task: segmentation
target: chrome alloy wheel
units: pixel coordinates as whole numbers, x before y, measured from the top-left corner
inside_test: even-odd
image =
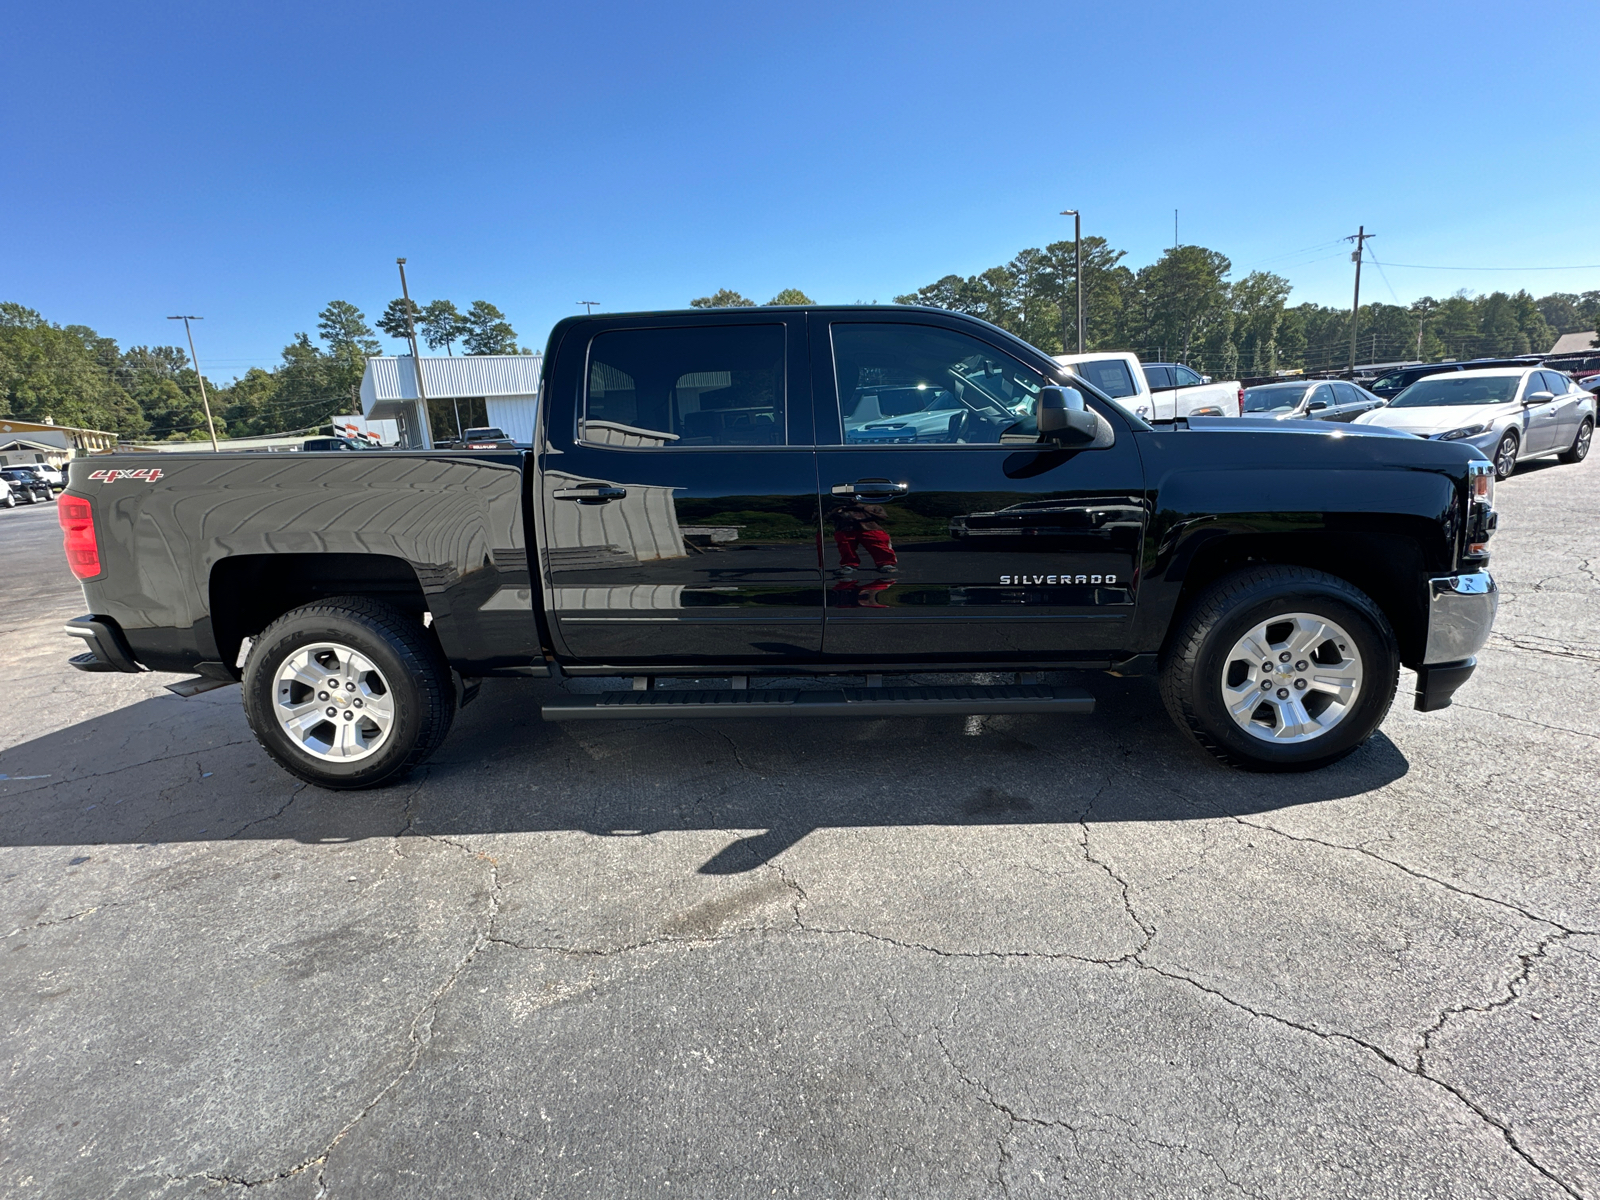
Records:
[[[1271,617],[1245,633],[1227,655],[1221,686],[1222,700],[1235,723],[1254,738],[1277,745],[1303,743],[1326,734],[1351,711],[1360,694],[1363,677],[1362,661],[1355,642],[1343,628],[1324,618],[1303,612]]]
[[[1575,461],[1583,461],[1589,451],[1593,433],[1593,426],[1585,420],[1581,426],[1571,451],[1572,456]]]
[[[370,660],[349,647],[334,643],[317,643],[298,648],[279,668],[274,695],[274,713],[285,734],[301,750],[319,760],[348,763],[366,758],[384,746],[395,722],[392,692],[382,674]]]
[[[1508,478],[1516,468],[1519,443],[1515,435],[1507,434],[1498,445],[1494,459],[1497,477],[1501,479]]]

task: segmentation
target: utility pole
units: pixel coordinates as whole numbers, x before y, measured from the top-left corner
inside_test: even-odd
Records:
[[[1356,242],[1356,250],[1352,252],[1352,258],[1355,263],[1355,282],[1352,312],[1352,321],[1350,355],[1349,365],[1352,377],[1354,376],[1357,356],[1357,344],[1359,313],[1360,275],[1365,241],[1375,236],[1366,234],[1363,225],[1358,228],[1358,234],[1347,236],[1344,240]]]
[[[1078,210],[1065,210],[1059,215],[1072,215],[1074,220],[1075,272],[1074,290],[1076,299],[1077,353],[1082,354],[1084,350],[1085,336],[1085,315],[1081,244],[1081,216]],[[1067,344],[1065,327],[1063,329],[1063,346]]]
[[[396,260],[399,270],[407,322],[407,334],[412,357],[422,428],[420,432],[424,449],[431,449],[431,423],[429,419],[427,401],[411,309],[404,266],[407,260],[403,257]]]
[[[182,316],[171,316],[166,319],[181,320],[185,323],[186,334],[191,348],[191,360],[194,364],[201,394],[212,446],[214,452],[219,452],[218,441],[203,377],[195,350],[190,321],[205,318],[197,316],[184,315]]]
[[[592,313],[592,308],[598,305],[600,302],[590,301],[581,301],[575,303],[586,307],[586,315]]]

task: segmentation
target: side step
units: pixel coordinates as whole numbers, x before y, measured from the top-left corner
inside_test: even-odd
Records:
[[[716,717],[736,718],[849,716],[862,717],[1050,713],[1080,715],[1094,712],[1095,698],[1080,688],[1014,685],[1008,686],[889,687],[800,690],[781,689],[613,691],[587,695],[572,695],[542,706],[541,715],[547,721],[642,718],[649,719]]]

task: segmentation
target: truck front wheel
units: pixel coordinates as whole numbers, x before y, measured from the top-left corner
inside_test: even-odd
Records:
[[[396,780],[430,756],[444,740],[454,717],[455,699],[449,668],[437,644],[421,625],[390,605],[359,596],[334,597],[292,610],[263,631],[253,643],[244,669],[243,690],[247,721],[269,755],[284,769],[310,783],[329,789],[365,789]]]
[[[1397,687],[1399,662],[1395,635],[1381,610],[1363,592],[1333,575],[1298,567],[1266,566],[1239,572],[1213,584],[1188,610],[1162,666],[1162,697],[1173,719],[1213,755],[1230,765],[1261,771],[1308,771],[1337,761],[1365,742],[1385,718]]]

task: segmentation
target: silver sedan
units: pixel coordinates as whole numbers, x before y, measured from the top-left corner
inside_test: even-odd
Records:
[[[1355,423],[1383,425],[1434,440],[1463,441],[1478,447],[1495,463],[1497,478],[1509,477],[1518,462],[1558,454],[1563,462],[1576,463],[1586,458],[1595,426],[1595,397],[1581,389],[1562,373],[1546,368],[1489,368],[1425,377],[1398,394],[1387,407],[1358,416]]]

